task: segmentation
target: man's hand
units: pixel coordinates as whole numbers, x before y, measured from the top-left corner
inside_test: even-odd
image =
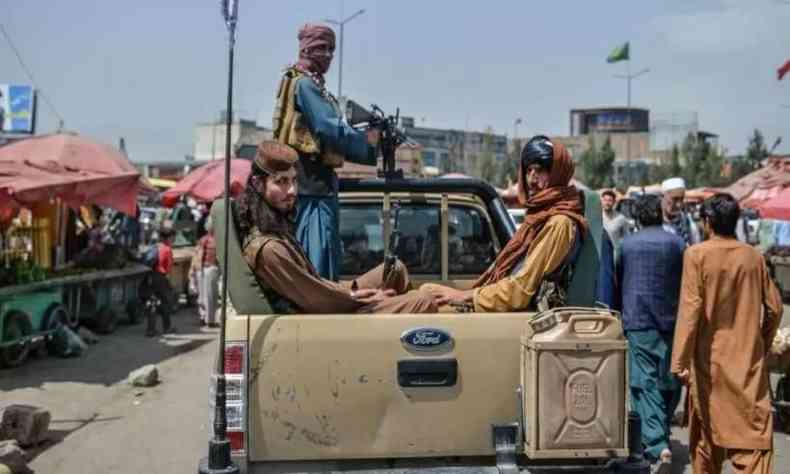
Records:
[[[364,304],[369,304],[383,301],[391,297],[397,295],[395,291],[391,289],[384,290],[378,289],[361,289],[356,291],[351,292],[351,296],[357,301]]]
[[[681,372],[676,374],[676,376],[683,385],[688,386],[690,381],[690,373],[689,369],[683,369]]]
[[[458,290],[450,288],[446,288],[439,292],[433,293],[436,299],[437,305],[447,305],[469,303],[473,302],[474,290]]]
[[[367,130],[367,139],[368,143],[372,146],[376,146],[379,142],[381,137],[381,134],[380,130],[373,128]]]

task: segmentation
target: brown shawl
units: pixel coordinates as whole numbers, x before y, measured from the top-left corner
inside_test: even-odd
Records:
[[[550,218],[557,215],[564,215],[572,219],[585,234],[588,226],[584,216],[584,211],[578,190],[570,182],[575,170],[575,166],[567,150],[561,143],[554,142],[553,157],[548,188],[528,197],[524,170],[519,167],[518,184],[518,200],[527,210],[525,221],[497,257],[494,263],[475,283],[474,287],[479,287],[495,283],[509,276],[515,264],[525,257],[531,244]]]
[[[309,75],[315,79],[320,86],[324,84],[324,77],[330,66],[332,58],[331,56],[318,55],[311,52],[311,49],[323,44],[328,44],[333,50],[335,46],[335,35],[333,30],[329,27],[325,25],[308,23],[301,27],[298,34],[299,46],[299,58],[294,67],[300,71]]]

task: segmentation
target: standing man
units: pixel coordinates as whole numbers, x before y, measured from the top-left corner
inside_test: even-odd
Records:
[[[158,310],[162,320],[162,330],[163,334],[168,334],[177,332],[171,321],[171,315],[176,311],[176,305],[174,291],[167,276],[173,265],[173,261],[172,240],[174,236],[174,232],[171,227],[163,227],[159,234],[161,242],[157,244],[157,262],[149,276],[149,290],[158,297],[161,303]],[[148,317],[145,337],[154,337],[156,334],[156,327],[155,314],[149,314]]]
[[[701,215],[708,241],[685,250],[681,296],[672,357],[672,370],[688,387],[689,446],[693,470],[697,473],[720,473],[724,460],[729,460],[737,473],[773,473],[773,455],[772,448],[773,416],[769,398],[769,375],[764,361],[782,316],[783,306],[779,292],[771,280],[762,256],[757,250],[735,239],[735,228],[740,212],[737,201],[729,194],[718,194],[702,203]]]
[[[297,167],[299,192],[296,237],[321,277],[338,281],[342,249],[339,234],[338,180],[335,168],[342,167],[345,157],[358,164],[376,165],[376,148],[380,135],[376,129],[363,132],[351,128],[344,120],[337,99],[327,90],[324,77],[331,64],[335,48],[335,34],[330,27],[319,24],[306,24],[298,31],[299,59],[295,64],[287,68],[280,82],[273,118],[274,139],[293,148],[300,154]]]
[[[615,248],[619,248],[622,241],[629,232],[629,224],[627,218],[615,210],[616,198],[615,192],[610,189],[602,191],[601,198],[603,224],[605,229],[608,233]]]
[[[684,178],[676,177],[665,180],[662,184],[662,190],[663,194],[662,205],[664,221],[664,229],[679,236],[690,246],[701,242],[701,236],[698,227],[690,215],[684,211],[684,202],[686,187]]]
[[[686,244],[681,238],[662,229],[662,199],[655,195],[642,195],[636,201],[636,217],[642,230],[625,238],[622,244],[621,264],[618,269],[622,297],[623,325],[629,345],[629,383],[633,408],[640,414],[642,429],[642,440],[647,458],[652,462],[658,462],[659,471],[663,472],[671,466],[672,454],[669,448],[671,419],[680,398],[680,384],[670,372],[672,344],[679,298],[684,251]]]
[[[201,324],[213,328],[218,327],[216,315],[219,296],[219,281],[220,271],[217,256],[217,251],[212,219],[209,217],[205,222],[205,234],[198,242],[196,253],[198,257],[197,267],[198,277],[198,308]]]

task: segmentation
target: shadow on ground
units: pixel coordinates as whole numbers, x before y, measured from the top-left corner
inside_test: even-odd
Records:
[[[99,343],[89,346],[81,356],[73,358],[43,357],[33,357],[20,367],[9,369],[0,369],[0,392],[24,388],[41,388],[46,383],[69,382],[92,384],[112,385],[127,378],[128,373],[146,364],[157,364],[171,358],[194,350],[216,339],[217,331],[201,329],[196,323],[197,319],[193,309],[181,309],[172,319],[178,330],[178,334],[149,338],[144,337],[145,324],[119,326],[113,334],[100,337]]]

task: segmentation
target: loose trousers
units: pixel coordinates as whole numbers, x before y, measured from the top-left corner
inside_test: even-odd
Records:
[[[219,278],[220,271],[216,265],[202,268],[198,273],[199,277],[198,302],[200,318],[205,324],[213,324],[217,323],[217,319],[216,315],[218,302]]]
[[[730,460],[734,473],[753,474],[773,474],[773,450],[732,449],[716,446],[711,439],[710,434],[705,428],[697,416],[692,416],[690,421],[689,434],[689,448],[692,466],[694,474],[717,474],[722,472],[722,467],[725,460]]]

